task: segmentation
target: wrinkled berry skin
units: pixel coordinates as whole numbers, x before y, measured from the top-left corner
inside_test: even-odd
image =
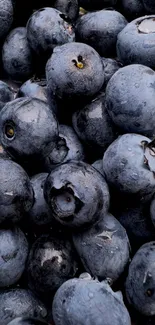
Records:
[[[79,10],[79,1],[77,0],[71,0],[73,1],[67,0],[54,0],[54,7],[58,10],[60,11],[67,16],[68,19],[69,17],[69,20],[74,21],[78,18]]]
[[[14,95],[13,91],[6,82],[4,82],[0,80],[0,111],[3,108],[6,103],[13,100],[14,99]]]
[[[155,22],[154,24],[155,15],[150,15],[152,16],[145,16],[138,18],[127,24],[125,28],[119,33],[117,41],[117,54],[118,58],[122,61],[124,65],[133,64],[141,64],[149,67],[153,69],[154,69],[155,64],[154,51],[155,35],[153,30],[153,32],[148,32],[149,28],[153,28],[154,31],[155,28]],[[150,21],[153,26],[153,27],[148,25]],[[147,25],[145,26],[144,26],[140,23],[144,23]]]
[[[132,253],[136,251],[145,243],[150,241],[155,240],[155,233],[152,222],[151,223],[149,209],[147,206],[139,204],[133,205],[135,206],[130,205],[119,210],[115,215],[119,221],[123,226],[126,230],[129,238],[132,250]]]
[[[93,150],[95,150],[95,153],[99,155],[99,157],[103,156],[104,152],[110,144],[114,141],[117,136],[117,134],[112,121],[107,112],[106,108],[105,95],[103,94],[98,97],[83,108],[77,111],[73,114],[72,121],[74,129],[80,139]]]
[[[12,320],[17,317],[36,317],[40,319],[45,319],[47,315],[47,311],[45,307],[31,292],[31,291],[25,289],[21,289],[17,288],[19,289],[7,289],[0,291],[0,324],[6,325]]]
[[[119,297],[117,293],[114,293],[110,287],[106,283],[102,282],[101,283],[95,280],[79,279],[74,279],[66,282],[59,288],[54,298],[53,303],[53,316],[55,325],[68,325],[66,324],[74,325],[78,324],[83,325],[87,324],[88,325],[131,325],[130,317],[121,297]]]
[[[46,87],[39,84],[40,83],[34,80],[30,79],[23,83],[18,92],[17,97],[26,97],[37,98],[46,102],[47,102],[47,94]]]
[[[94,168],[83,162],[73,161],[62,165],[56,168],[50,173],[45,182],[44,187],[44,195],[47,202],[50,207],[54,217],[59,222],[63,225],[74,228],[87,226],[93,224],[98,218],[100,212],[106,213],[109,207],[109,193],[107,185],[104,179],[101,174],[97,172]]]
[[[136,134],[126,134],[121,136],[110,145],[106,151],[103,158],[103,168],[107,182],[115,189],[123,193],[130,194],[134,194],[134,197],[136,197],[143,202],[145,202],[151,199],[155,190],[155,179],[154,175],[155,165],[155,157],[153,157],[151,151],[143,149],[143,141],[149,143],[150,141],[149,139],[143,136]]]
[[[9,286],[15,284],[20,278],[25,268],[26,261],[28,254],[28,243],[24,234],[19,228],[13,228],[9,229],[1,229],[0,232],[0,286],[1,288]]]
[[[10,78],[18,81],[22,81],[28,79],[33,73],[33,63],[32,52],[27,40],[26,32],[26,28],[24,27],[19,27],[12,30],[7,37],[3,45],[2,52],[2,58],[3,66],[4,70]]]
[[[73,235],[73,241],[76,249],[80,257],[86,271],[90,273],[94,277],[99,278],[99,280],[109,279],[112,283],[117,280],[124,271],[126,266],[129,261],[129,241],[125,230],[117,220],[111,214],[107,214],[97,223],[87,230]]]
[[[22,167],[16,163],[9,159],[1,158],[0,159],[1,180],[0,185],[0,224],[9,222],[13,223],[17,222],[21,220],[25,213],[29,211],[33,204],[33,189],[28,176]]]
[[[120,128],[121,132],[128,133],[138,133],[144,135],[148,137],[155,137],[155,108],[154,101],[155,91],[154,87],[155,81],[155,74],[153,70],[145,66],[136,64],[127,66],[120,69],[113,75],[108,84],[106,90],[106,98],[107,110],[115,125]]]
[[[4,147],[10,154],[14,159],[19,160],[23,160],[38,159],[40,160],[50,153],[54,146],[58,136],[58,125],[54,115],[52,111],[49,107],[47,103],[38,99],[34,98],[19,98],[5,105],[0,114],[0,136],[1,142]],[[14,131],[14,135],[8,138],[8,134],[6,132],[6,128],[10,124]]]
[[[12,1],[10,0],[0,0],[0,39],[4,38],[8,32],[12,24],[13,20],[13,8]]]
[[[154,270],[155,268],[154,264],[155,254],[155,241],[144,244],[144,245],[139,249],[133,258],[129,267],[128,276],[126,282],[126,295],[129,302],[131,304],[142,314],[149,316],[155,315],[155,274]]]
[[[35,292],[41,295],[41,297],[50,295],[58,289],[63,283],[69,279],[74,277],[78,269],[78,263],[77,265],[76,255],[72,243],[67,239],[62,237],[62,235],[43,235],[35,241],[31,249],[29,254],[27,270],[29,287]]]
[[[28,215],[30,219],[31,222],[36,225],[40,226],[44,225],[51,224],[53,219],[51,211],[46,202],[44,198],[43,191],[43,189],[44,183],[48,175],[47,173],[43,173],[35,175],[31,179],[31,184],[33,188],[34,194],[34,199],[35,197],[34,203],[31,209],[29,210]]]
[[[102,61],[104,68],[104,77],[105,75],[104,87],[106,86],[111,78],[115,72],[119,70],[123,66],[122,63],[117,60],[116,60],[109,58],[102,57]]]
[[[48,61],[46,67],[46,71],[47,85],[49,93],[54,93],[58,98],[63,99],[78,99],[83,100],[95,95],[101,88],[104,82],[104,70],[103,66],[102,61],[98,53],[91,47],[86,44],[72,42],[55,48],[51,57]]]
[[[86,14],[79,18],[77,22],[75,32],[77,42],[82,42],[87,44],[91,46],[102,56],[113,56],[116,51],[117,36],[126,25],[128,23],[123,15],[116,11],[108,10],[103,10],[95,12]]]
[[[98,10],[102,9],[106,7],[110,7],[115,5],[117,2],[117,0],[81,0],[79,1],[80,5],[80,6],[89,11],[94,10]]]
[[[49,325],[43,321],[39,320],[35,318],[17,317],[19,318],[16,318],[7,324],[8,325]]]
[[[76,160],[83,161],[85,158],[84,150],[82,145],[73,129],[70,126],[66,125],[60,125],[59,128],[59,138],[60,138],[58,142],[50,154],[46,159],[45,157],[45,169],[49,172],[56,167],[61,164],[69,161]]]
[[[63,19],[64,15],[59,11],[53,8],[48,7],[40,9],[32,14],[28,21],[27,26],[27,38],[30,45],[33,50],[39,55],[46,53],[52,53],[54,47],[70,42],[74,41],[75,35],[72,26]]]

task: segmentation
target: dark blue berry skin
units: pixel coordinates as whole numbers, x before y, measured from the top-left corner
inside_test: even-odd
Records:
[[[155,14],[150,16],[145,16],[138,18],[127,24],[125,28],[119,33],[117,41],[117,55],[118,57],[124,65],[133,64],[141,64],[149,67],[154,69],[155,64],[154,53],[154,49],[153,45],[155,42],[155,36],[154,32],[155,28],[155,21],[154,23]]]
[[[96,160],[92,165],[92,167],[96,169],[96,170],[102,174],[102,176],[104,176],[103,167],[103,162],[101,158],[100,160]]]
[[[149,144],[151,140],[141,135],[135,134],[125,134],[121,136],[110,145],[106,151],[103,158],[103,168],[105,176],[107,183],[119,192],[126,194],[133,195],[135,199],[145,202],[151,200],[152,197],[155,191],[155,179],[154,175],[155,167],[155,158],[152,151],[147,147],[145,148],[143,147],[144,143]]]
[[[55,145],[58,137],[58,124],[52,111],[49,107],[47,103],[39,99],[33,98],[19,98],[5,105],[0,114],[0,136],[1,142],[4,147],[11,156],[18,161],[28,161],[32,163],[32,159],[36,160],[40,160],[49,154]],[[14,134],[12,137],[8,136],[6,132],[6,128],[9,124],[13,128]]]
[[[0,159],[1,180],[0,185],[0,224],[7,223],[15,223],[20,221],[24,217],[25,213],[29,211],[33,204],[34,197],[33,196],[33,189],[28,176],[22,167],[16,163],[9,159],[1,158]]]
[[[149,208],[148,206],[140,204],[131,204],[127,207],[120,207],[120,209],[116,212],[115,216],[123,226],[126,230],[129,238],[132,250],[132,253],[134,253],[144,244],[150,241],[155,240],[155,231],[153,225],[153,224],[150,219],[150,215]]]
[[[84,144],[89,146],[99,157],[103,157],[103,154],[109,145],[116,139],[117,135],[114,125],[106,109],[105,95],[102,94],[88,104],[82,109],[77,111],[73,114],[72,121],[74,129],[80,139]]]
[[[37,81],[37,80],[30,79],[23,83],[18,92],[17,97],[24,97],[37,98],[46,102],[47,102],[47,89],[46,91],[45,83]]]
[[[62,234],[58,235],[50,234],[52,235],[43,235],[36,240],[31,249],[29,255],[27,268],[28,280],[28,285],[34,292],[39,293],[41,297],[48,298],[66,281],[71,278],[75,276],[78,269],[77,257],[73,245],[70,240],[62,236]]]
[[[101,215],[101,220],[90,228],[89,229],[79,233],[75,233],[73,236],[73,241],[76,249],[80,257],[86,271],[90,273],[94,277],[100,280],[108,279],[112,283],[119,279],[129,261],[129,241],[125,230],[117,220],[112,215],[108,214],[104,216]]]
[[[8,229],[1,229],[0,232],[0,287],[3,288],[14,284],[18,282],[21,277],[25,269],[25,266],[28,254],[28,243],[24,234],[19,228],[12,228]]]
[[[122,63],[119,61],[114,59],[102,57],[102,61],[104,68],[104,77],[105,75],[104,87],[106,87],[109,81],[115,72],[119,70],[119,69],[123,67]]]
[[[54,7],[58,10],[60,11],[67,16],[67,17],[70,21],[74,21],[78,18],[79,10],[79,1],[77,0],[71,0],[73,1],[67,0],[54,0]]]
[[[101,174],[96,171],[92,166],[83,162],[73,161],[62,165],[56,168],[50,173],[45,182],[44,187],[44,195],[46,200],[50,207],[54,217],[60,223],[68,227],[75,228],[84,227],[88,226],[92,224],[98,220],[100,212],[102,211],[103,215],[106,213],[109,208],[109,193],[107,185],[104,179]]]
[[[113,75],[108,84],[106,90],[106,96],[107,110],[115,125],[124,133],[138,133],[151,138],[155,136],[155,109],[154,100],[155,92],[154,88],[155,80],[155,74],[153,70],[145,66],[136,64],[124,67],[120,69]]]
[[[72,42],[55,48],[51,57],[48,61],[46,67],[46,71],[47,85],[49,93],[54,93],[56,97],[63,100],[67,98],[67,100],[72,99],[76,100],[80,98],[81,102],[84,99],[88,99],[95,95],[99,91],[103,85],[104,81],[104,70],[103,66],[102,61],[98,53],[91,47],[86,44]]]
[[[59,138],[60,138],[58,142],[50,154],[46,159],[45,157],[45,163],[44,161],[46,171],[49,172],[56,167],[61,164],[70,161],[75,160],[84,161],[85,159],[84,149],[76,134],[72,128],[72,127],[65,125],[59,125]]]
[[[22,289],[18,288],[16,289],[9,289],[1,290],[0,293],[0,324],[6,325],[15,318],[20,317],[36,317],[40,319],[46,319],[47,313],[47,311],[43,303],[39,301],[39,299],[34,296],[30,290]]]
[[[106,7],[110,7],[116,5],[117,1],[118,0],[80,0],[79,3],[80,3],[80,7],[81,7],[89,11],[94,10],[98,10],[102,9]]]
[[[52,53],[54,47],[70,42],[74,41],[75,35],[72,27],[69,23],[64,20],[64,16],[61,12],[53,8],[47,7],[38,10],[32,14],[28,21],[27,26],[27,38],[30,45],[34,52],[39,55]]]
[[[103,10],[95,12],[86,14],[79,18],[77,22],[75,32],[77,42],[82,42],[87,44],[93,47],[101,56],[110,57],[115,55],[116,49],[117,36],[122,29],[126,26],[127,22],[124,16],[117,11],[107,10]]]
[[[35,318],[23,317],[19,317],[17,318],[16,318],[7,324],[8,325],[49,325],[46,322],[39,320]]]
[[[138,17],[140,17],[147,13],[146,12],[144,8],[143,1],[139,0],[121,0],[120,8],[124,15],[130,20],[132,20]]]
[[[9,88],[9,86],[6,82],[0,81],[0,109],[2,109],[6,103],[11,101],[14,99],[14,95],[13,88],[12,90],[10,86]]]
[[[78,324],[83,325],[87,324],[88,325],[131,325],[130,317],[121,297],[116,293],[113,292],[109,285],[103,282],[99,282],[95,280],[79,279],[74,279],[66,282],[59,288],[54,298],[53,305],[53,316],[55,325],[74,325]]]
[[[53,219],[51,211],[46,202],[44,198],[43,191],[44,183],[48,175],[47,173],[42,173],[36,175],[31,178],[31,184],[33,188],[34,194],[34,203],[32,207],[29,211],[28,214],[30,221],[31,222],[35,225],[37,225],[39,226],[52,224]]]
[[[3,39],[9,31],[11,27],[13,20],[13,8],[12,1],[10,0],[1,0],[0,3],[0,39]]]
[[[151,202],[150,207],[150,214],[152,222],[155,228],[155,196],[154,196]]]
[[[27,40],[27,32],[25,27],[19,27],[12,30],[7,37],[3,45],[2,52],[2,56],[3,68],[6,73],[10,78],[18,81],[22,81],[28,79],[33,73],[33,63],[32,52]]]
[[[143,245],[137,252],[133,258],[129,267],[128,277],[126,281],[126,295],[129,302],[132,305],[142,314],[149,316],[155,315],[155,274],[154,270],[155,268],[154,264],[155,252],[155,241],[149,242]]]
[[[7,152],[6,151],[0,143],[0,158],[10,159],[11,161],[11,158]]]

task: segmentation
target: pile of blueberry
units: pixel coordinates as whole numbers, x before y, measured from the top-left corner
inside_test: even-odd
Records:
[[[13,0],[0,0],[0,208],[0,325],[155,325],[155,319],[155,0],[33,0],[29,1]]]

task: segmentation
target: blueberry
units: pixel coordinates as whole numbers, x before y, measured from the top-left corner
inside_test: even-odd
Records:
[[[155,160],[154,153],[151,140],[141,135],[135,134],[126,134],[121,136],[110,145],[106,151],[103,158],[103,168],[108,184],[123,193],[129,194],[133,194],[138,199],[145,202],[151,199],[155,190],[155,179],[154,175],[155,167]]]
[[[0,134],[1,142],[4,147],[13,157],[19,161],[22,160],[29,160],[33,158],[36,160],[38,159],[40,160],[49,154],[55,145],[58,135],[58,125],[54,115],[48,104],[41,100],[34,98],[19,98],[5,105],[0,114]]]
[[[113,123],[107,112],[105,98],[104,93],[102,95],[93,100],[82,109],[77,111],[73,114],[72,123],[73,121],[73,126],[79,138],[95,152],[99,157],[103,156],[104,152],[111,143],[115,140],[116,136],[116,131]]]
[[[138,18],[127,24],[125,28],[119,33],[117,43],[117,56],[125,65],[130,64],[142,64],[151,68],[154,69],[155,64],[154,53],[154,47],[153,45],[155,41],[155,15],[150,16],[145,16]]]
[[[73,21],[77,19],[79,11],[79,5],[78,0],[55,0],[54,3],[54,7],[58,10],[62,12],[62,13],[66,15],[69,20]]]
[[[63,225],[70,227],[75,227],[87,226],[94,223],[98,218],[100,212],[106,213],[109,207],[109,193],[107,185],[104,179],[101,174],[97,172],[94,168],[83,162],[73,161],[62,165],[56,168],[50,173],[45,182],[44,187],[44,195],[46,200],[50,207],[54,217],[59,222]]]
[[[107,7],[114,6],[117,2],[117,0],[79,0],[80,6],[86,9],[91,11],[92,10],[99,10],[105,8],[103,7]]]
[[[33,190],[28,176],[22,167],[13,161],[8,159],[0,158],[1,181],[0,186],[0,223],[17,222],[21,220],[25,213],[25,212],[29,211],[33,204]]]
[[[36,317],[41,319],[45,319],[47,315],[47,311],[43,303],[38,300],[32,293],[31,291],[25,289],[21,289],[17,288],[18,289],[9,289],[1,290],[0,293],[0,324],[6,325],[12,320],[17,317]]]
[[[106,86],[108,82],[116,71],[118,71],[123,66],[122,63],[117,60],[109,58],[102,57],[103,67],[104,65],[104,71],[105,79],[104,86]]]
[[[154,100],[155,92],[154,88],[155,80],[155,74],[153,70],[145,66],[136,64],[124,67],[120,69],[113,75],[108,84],[106,90],[106,99],[107,109],[110,116],[117,127],[119,127],[122,132],[127,133],[139,133],[146,136],[151,137],[155,136],[155,131],[154,127],[155,123],[155,109]]]
[[[28,243],[24,234],[19,228],[12,228],[10,229],[0,229],[0,287],[6,287],[15,284],[20,279],[23,272],[24,272],[26,260],[28,255]]]
[[[129,241],[125,230],[117,220],[112,215],[108,214],[102,217],[100,221],[89,229],[79,233],[75,233],[73,236],[73,241],[76,249],[87,272],[89,272],[92,276],[101,279],[109,279],[111,284],[112,283],[117,280],[124,271],[126,266],[129,261]]]
[[[155,230],[154,232],[152,221],[151,223],[149,209],[147,206],[138,203],[135,205],[132,204],[127,207],[122,207],[115,215],[119,221],[123,226],[126,230],[129,238],[132,249],[132,252],[134,252],[138,249],[139,249],[141,245],[145,244],[145,243],[155,239]]]
[[[117,36],[120,31],[126,26],[127,22],[124,16],[117,11],[107,10],[103,10],[95,12],[88,13],[82,16],[78,21],[76,25],[75,33],[77,41],[86,43],[93,47],[101,56],[113,56],[116,51],[116,46]]]
[[[10,0],[0,0],[0,37],[1,39],[5,37],[9,30],[12,24],[13,20],[13,8],[12,1]]]
[[[73,279],[64,283],[58,290],[54,298],[53,305],[53,316],[55,325],[68,325],[66,324],[74,325],[78,324],[83,325],[122,325],[131,325],[130,317],[121,297],[116,293],[114,293],[110,287],[104,282],[100,283],[96,280],[82,279]]]
[[[31,209],[29,210],[28,215],[30,219],[31,222],[36,225],[43,226],[41,225],[51,224],[53,219],[51,211],[46,202],[43,195],[43,191],[44,183],[48,175],[49,174],[43,173],[39,174],[38,174],[31,178],[31,182],[34,192],[34,203]]]
[[[59,11],[53,8],[46,7],[48,8],[43,8],[33,13],[33,14],[29,19],[27,25],[27,37],[30,45],[33,50],[39,55],[46,53],[51,53],[55,46],[61,45],[65,43],[74,41],[74,37],[75,37],[74,33],[73,28],[70,24],[63,19],[64,15]]]
[[[92,165],[93,169],[94,168],[104,176],[103,167],[103,162],[101,158],[100,160],[96,160]]]
[[[4,105],[8,102],[13,100],[14,98],[14,94],[13,89],[11,89],[7,83],[0,80],[0,109],[2,109]]]
[[[28,280],[29,287],[35,292],[46,298],[48,297],[60,287],[62,283],[75,276],[78,269],[77,257],[76,256],[73,245],[69,240],[62,236],[62,234],[52,234],[50,235],[43,235],[36,240],[32,247],[30,251],[27,268]]]
[[[7,324],[8,325],[48,325],[48,324],[41,320],[39,320],[35,318],[17,317],[19,318],[16,318]]]
[[[104,82],[104,71],[101,59],[97,52],[90,46],[85,44],[72,42],[55,48],[51,57],[48,61],[46,67],[46,71],[47,85],[49,93],[54,93],[57,97],[61,99],[70,98],[75,100],[79,98],[81,100],[84,98],[88,98],[95,95],[101,88]]]
[[[7,37],[3,45],[2,52],[2,57],[3,67],[5,71],[9,77],[15,80],[20,80],[20,81],[28,79],[32,74],[33,72],[33,65],[32,52],[29,46],[27,39],[26,33],[26,28],[24,27],[19,27],[12,30]]]
[[[23,83],[18,92],[17,97],[26,97],[37,98],[46,102],[47,102],[47,93],[45,85],[45,82],[44,84],[38,81],[36,80],[30,79]],[[43,86],[41,85],[43,84]]]
[[[144,9],[144,6],[142,2],[144,1],[140,0],[121,0],[121,8],[125,16],[129,18],[127,19],[133,20],[135,18],[142,16],[146,13]]]
[[[58,165],[69,161],[75,160],[79,160],[83,161],[85,157],[84,151],[83,147],[78,138],[72,127],[65,125],[60,125],[59,128],[59,138],[60,138],[58,142],[50,154],[45,160],[45,167],[48,172],[49,172]]]
[[[129,267],[129,271],[128,276],[126,282],[126,293],[128,301],[142,314],[149,316],[155,315],[155,274],[154,270],[155,268],[154,264],[155,252],[155,242],[148,242],[142,246],[137,252],[133,258]]]

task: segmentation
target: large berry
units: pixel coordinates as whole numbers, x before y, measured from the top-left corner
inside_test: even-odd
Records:
[[[50,108],[49,108],[48,104],[41,100],[36,98],[19,98],[5,105],[1,112],[0,117],[0,134],[1,142],[6,150],[12,155],[14,159],[21,160],[30,160],[30,158],[39,159],[39,160],[48,155],[54,147],[58,137],[58,125],[54,114]]]
[[[122,297],[116,293],[114,293],[110,287],[106,283],[102,282],[101,283],[95,280],[83,279],[74,279],[66,282],[59,288],[54,298],[53,305],[53,316],[55,325],[74,325],[78,324],[83,325],[87,324],[88,325],[131,325],[130,318],[127,310],[123,302]]]
[[[57,221],[66,226],[71,227],[76,227],[87,226],[94,223],[99,217],[100,212],[106,213],[109,207],[109,193],[107,185],[102,175],[98,172],[91,166],[83,162],[74,161],[63,164],[52,171],[47,178],[44,185],[44,192],[45,198],[50,207],[54,217]]]

